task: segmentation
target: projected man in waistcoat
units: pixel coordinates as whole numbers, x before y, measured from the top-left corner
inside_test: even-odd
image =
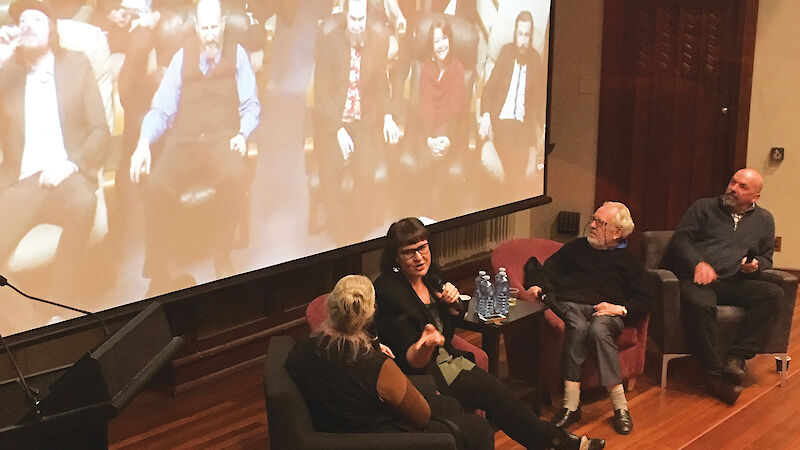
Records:
[[[195,27],[198,39],[188,43],[175,54],[153,99],[151,108],[143,120],[139,142],[131,157],[130,176],[133,183],[143,183],[145,214],[145,254],[144,275],[151,279],[149,294],[160,293],[177,288],[171,284],[179,254],[193,249],[214,257],[217,278],[233,275],[230,252],[234,244],[238,215],[247,213],[244,202],[247,140],[259,123],[260,107],[254,73],[245,50],[239,43],[224,39],[225,20],[218,0],[200,0],[197,5]],[[163,147],[158,153],[151,152],[151,146],[164,134]],[[192,217],[201,206],[206,213]]]

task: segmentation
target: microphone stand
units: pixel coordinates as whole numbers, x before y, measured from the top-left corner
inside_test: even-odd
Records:
[[[41,420],[41,415],[39,407],[38,391],[30,387],[18,366],[2,335],[0,333],[0,342],[12,363],[16,372],[19,377],[19,381],[25,392],[29,403],[30,403],[31,408],[37,419]]]
[[[19,294],[29,299],[48,304],[70,310],[90,316],[99,322],[103,329],[105,338],[108,338],[110,334],[109,330],[102,318],[92,312],[72,307],[52,301],[43,299],[29,295],[21,291],[10,283],[8,281],[4,276],[0,275],[0,286],[3,286],[7,285]]]

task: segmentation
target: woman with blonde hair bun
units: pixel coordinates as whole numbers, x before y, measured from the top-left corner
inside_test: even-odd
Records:
[[[305,398],[316,430],[327,432],[383,432],[416,431],[453,434],[462,449],[494,449],[494,434],[488,422],[476,414],[466,414],[455,399],[427,391],[425,398],[398,367],[393,360],[379,349],[377,341],[368,331],[375,312],[375,290],[369,278],[359,275],[349,275],[339,280],[327,299],[329,317],[318,332],[297,344],[288,357],[286,367]]]

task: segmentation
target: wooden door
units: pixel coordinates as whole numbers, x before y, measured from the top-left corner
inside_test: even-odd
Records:
[[[687,207],[697,198],[721,194],[734,169],[745,164],[757,0],[607,0],[605,4],[596,186],[596,203],[611,199],[625,202],[632,210],[637,232],[674,228]]]

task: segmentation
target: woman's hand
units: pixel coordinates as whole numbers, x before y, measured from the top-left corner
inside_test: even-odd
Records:
[[[426,324],[424,329],[420,338],[415,345],[415,348],[418,350],[422,349],[423,347],[430,348],[443,345],[445,342],[443,335],[431,324]]]
[[[379,343],[379,345],[380,351],[389,357],[393,359],[395,358],[395,356],[392,351],[389,347],[381,343]]]
[[[442,292],[436,292],[436,296],[440,299],[446,303],[454,303],[458,301],[460,294],[457,288],[449,282],[446,282],[442,288]]]

